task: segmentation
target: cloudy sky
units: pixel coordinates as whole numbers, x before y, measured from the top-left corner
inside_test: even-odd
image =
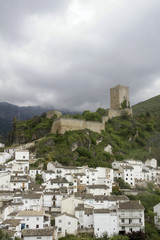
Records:
[[[109,108],[109,89],[118,84],[125,85],[130,87],[130,99],[131,105],[160,94],[160,0],[0,0],[0,102],[5,101],[21,106],[35,105],[48,106],[52,106],[56,108],[66,108],[70,110],[75,110],[82,111],[87,109],[92,111],[100,107]]]

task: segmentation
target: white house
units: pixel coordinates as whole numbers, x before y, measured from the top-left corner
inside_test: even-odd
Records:
[[[136,231],[143,231],[145,223],[144,222],[144,208],[140,201],[129,201],[127,202],[121,202],[117,204],[118,208],[117,210],[118,218],[118,232],[121,233],[126,233]]]
[[[48,229],[26,229],[22,231],[22,234],[23,240],[35,240],[39,239],[44,240],[57,240],[57,233],[56,229],[50,228],[46,228]]]
[[[132,166],[128,165],[120,165],[119,169],[122,174],[122,179],[127,183],[131,185],[135,185],[134,172],[134,168]]]
[[[20,220],[16,219],[6,219],[3,223],[2,221],[1,228],[5,228],[3,229],[8,230],[14,232],[14,237],[18,237],[21,238],[21,220],[19,219]]]
[[[17,172],[18,174],[18,171],[21,175],[22,173],[24,174],[28,174],[29,170],[29,161],[27,160],[22,160],[24,161],[20,160],[15,160],[11,162],[12,166],[12,173]]]
[[[29,151],[27,150],[21,150],[17,151],[16,149],[15,154],[15,160],[25,160],[29,161]]]
[[[13,213],[13,208],[10,204],[9,202],[0,202],[0,224],[5,220],[6,220],[8,216],[12,211]]]
[[[61,213],[64,213],[65,212],[72,215],[75,215],[75,207],[79,206],[78,205],[78,204],[82,204],[85,202],[81,199],[79,199],[72,195],[72,196],[67,197],[63,199],[62,198],[61,205]]]
[[[1,143],[0,144],[0,148],[4,148],[5,146],[5,144]]]
[[[117,234],[118,230],[117,229],[117,221],[118,221],[117,217],[117,213],[115,209],[111,210],[107,209],[94,209],[94,235],[99,238],[99,237],[103,237],[103,235],[107,233],[109,237],[110,236],[114,234]]]
[[[11,155],[8,153],[4,152],[0,152],[0,164],[3,164],[7,161],[11,159]]]
[[[10,190],[10,178],[11,174],[8,172],[3,172],[5,173],[0,173],[0,190],[6,191],[7,189],[7,191]]]
[[[86,228],[93,228],[94,224],[93,209],[94,208],[90,206],[85,204],[79,204],[75,209],[75,216],[77,217],[79,226],[77,227],[81,229]]]
[[[87,185],[86,188],[87,193],[89,193],[95,195],[110,195],[111,191],[111,189],[106,185]]]
[[[19,176],[14,176],[12,175],[10,179],[10,190],[13,190],[20,189],[24,191],[25,189],[25,191],[28,190],[28,186],[29,182],[28,177],[27,175],[22,176],[18,175]]]
[[[43,202],[43,198],[42,194],[34,193],[33,191],[29,191],[31,192],[28,192],[24,194],[23,193],[22,200],[23,206],[23,210],[31,210],[38,211],[42,210]]]
[[[75,235],[77,234],[78,226],[78,219],[73,215],[71,215],[67,213],[62,213],[58,215],[55,218],[55,225],[57,228],[58,238],[63,237],[67,234],[71,234]]]
[[[42,173],[42,177],[44,182],[50,180],[51,179],[55,179],[56,177],[56,175],[54,171],[50,170],[44,170],[40,173]]]
[[[54,178],[56,179],[51,179],[41,185],[46,186],[46,189],[51,189],[49,190],[56,189],[60,189],[62,187],[67,187],[68,189],[69,185],[69,182],[64,178]]]
[[[160,229],[160,203],[159,203],[153,207],[154,214],[155,214],[154,218],[154,222],[157,228]]]
[[[37,174],[39,174],[40,176],[41,172],[41,167],[40,169],[38,168],[31,168],[30,166],[29,172],[29,176],[34,179],[35,179]]]
[[[61,206],[61,201],[63,198],[63,193],[62,195],[60,191],[56,192],[44,192],[43,195],[43,207],[46,208],[57,207],[57,208]]]
[[[93,198],[92,203],[91,200],[87,199],[86,198],[85,203],[90,205],[94,207],[95,209],[99,209],[99,208],[103,209],[107,209],[111,207],[116,205],[117,203],[122,202],[127,202],[130,200],[124,195],[112,195],[108,196],[101,195],[97,195],[93,196]]]
[[[45,228],[50,227],[50,215],[45,213],[43,210],[39,211],[27,210],[29,211],[21,211],[16,217],[17,219],[21,219],[21,229],[41,229]]]
[[[150,159],[146,160],[145,165],[145,166],[155,168],[157,168],[157,160],[155,159],[151,159],[149,160]]]

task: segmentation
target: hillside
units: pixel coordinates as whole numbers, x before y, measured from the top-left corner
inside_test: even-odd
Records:
[[[21,107],[5,102],[0,102],[0,142],[4,142],[7,140],[5,139],[7,135],[12,129],[12,125],[13,119],[24,120],[30,119],[36,116],[40,116],[43,112],[46,112],[50,110],[53,110],[53,108],[37,106],[33,106]],[[62,112],[65,114],[71,113],[66,109],[62,109]]]
[[[139,103],[133,106],[132,107],[134,116],[135,115],[136,115],[148,112],[152,114],[155,114],[160,115],[160,95],[157,96],[152,98],[145,101]]]
[[[9,142],[17,144],[24,143],[44,137],[43,139],[36,142],[35,146],[30,149],[30,151],[35,153],[38,159],[40,157],[39,163],[37,162],[36,166],[43,162],[45,167],[48,161],[56,161],[56,160],[65,165],[88,165],[92,167],[101,166],[110,166],[110,164],[114,159],[121,160],[128,158],[132,158],[142,160],[153,157],[157,158],[160,162],[160,153],[159,149],[160,143],[160,116],[152,116],[145,114],[133,117],[126,116],[113,118],[106,123],[105,130],[100,134],[88,130],[68,131],[64,135],[54,134],[50,134],[50,130],[54,119],[47,119],[45,115],[28,120],[15,122],[14,125],[13,131],[10,136]],[[83,115],[97,119],[99,113],[90,113],[88,112]],[[109,144],[112,146],[112,155],[104,151],[104,150]]]
[[[32,118],[35,116],[39,116],[44,112],[50,110],[47,108],[43,108],[39,106],[35,106],[21,107],[5,102],[0,102],[0,130],[1,140],[4,141],[6,140],[4,139],[8,133],[9,132],[11,131],[12,127],[12,122],[14,118],[17,118],[19,120],[24,120]]]

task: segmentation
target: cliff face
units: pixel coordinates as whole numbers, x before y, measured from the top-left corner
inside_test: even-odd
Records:
[[[21,121],[16,121],[16,119],[13,123],[13,129],[9,136],[8,140],[9,144],[21,144],[35,140],[46,136],[50,133],[53,120],[53,118],[48,119],[44,114],[43,116],[37,117],[35,117],[29,120]]]

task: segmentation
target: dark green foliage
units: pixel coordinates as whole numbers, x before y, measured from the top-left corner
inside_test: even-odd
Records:
[[[102,240],[109,240],[108,234],[106,232],[105,234],[104,232],[103,237],[97,239]]]
[[[156,239],[156,240],[160,239],[160,234],[158,230],[156,228],[154,224],[154,218],[153,207],[160,202],[160,195],[157,195],[155,191],[154,192],[153,184],[151,183],[149,183],[147,189],[143,189],[146,190],[153,192],[154,193],[146,193],[146,192],[139,194],[136,196],[128,196],[130,200],[140,200],[145,209],[145,228],[146,240],[152,240]]]
[[[80,156],[91,158],[91,153],[84,147],[80,147],[77,149],[77,153],[78,152]]]
[[[89,240],[95,239],[97,238],[94,238],[90,235],[86,233],[84,234],[79,234],[78,236],[70,235],[66,235],[66,236],[59,239],[60,240],[83,240],[81,239],[85,240]]]
[[[103,108],[99,108],[95,111],[102,116],[105,116],[106,114],[106,110]]]
[[[127,100],[125,98],[124,100],[121,104],[122,109],[124,109],[128,107],[127,104]]]
[[[118,236],[114,236],[109,239],[111,240],[129,240],[129,237],[128,236],[120,235],[116,235]]]
[[[51,226],[55,226],[55,219],[51,219]]]
[[[112,189],[112,194],[115,195],[122,195],[122,192],[120,191],[120,187],[116,185],[117,186],[113,186]]]
[[[145,237],[145,233],[141,231],[137,231],[137,232],[128,233],[127,235],[129,238],[129,240],[145,240],[146,238]]]
[[[160,135],[158,131],[160,131],[159,121],[155,118],[149,117],[147,119],[145,115],[143,116],[139,116],[133,117],[127,116],[127,120],[124,116],[111,119],[107,122],[105,126],[106,130],[100,134],[88,130],[68,131],[64,135],[56,134],[50,134],[41,140],[37,142],[35,147],[33,147],[33,151],[36,151],[38,158],[43,158],[44,169],[49,161],[56,161],[56,160],[65,165],[75,165],[79,166],[83,165],[87,165],[90,167],[94,167],[98,166],[105,167],[110,167],[111,162],[115,159],[120,161],[126,158],[130,158],[142,160],[153,157],[160,159],[160,152],[158,146],[160,146]],[[36,118],[28,121],[33,127],[34,130],[39,128],[36,124],[36,122],[42,126],[49,126],[51,124],[42,116],[40,120]],[[22,127],[28,131],[28,126],[25,121],[18,123],[19,129]],[[104,151],[104,149],[109,143],[112,147],[112,155]],[[83,117],[88,115],[92,115],[89,111],[85,111],[81,116]],[[104,113],[103,109],[98,109],[96,114]],[[149,147],[152,146],[152,150],[149,154]],[[29,131],[33,132],[29,127]],[[156,155],[153,153],[156,152]],[[44,128],[42,127],[42,131]]]
[[[87,121],[92,121],[101,122],[102,120],[102,116],[97,112],[84,111],[83,114],[84,119]]]
[[[41,184],[44,182],[42,176],[43,175],[37,174],[35,179],[36,183]]]
[[[31,150],[37,154],[37,157],[42,159],[45,169],[47,162],[56,160],[65,165],[75,165],[79,166],[85,164],[91,167],[101,166],[102,167],[109,167],[112,161],[115,159],[120,161],[126,158],[130,158],[142,160],[146,160],[148,158],[157,158],[160,162],[160,152],[159,148],[160,144],[160,116],[153,116],[142,114],[140,116],[132,117],[128,115],[111,119],[105,124],[105,131],[102,131],[101,134],[87,130],[69,131],[62,135],[58,134],[50,134],[50,131],[53,119],[47,119],[44,115],[25,121],[18,122],[14,120],[14,139],[20,139],[21,143],[21,136],[23,141],[30,141],[34,139],[42,138],[42,140],[38,141],[35,146]],[[105,113],[104,109],[100,108],[94,113],[88,111],[84,111],[83,114],[78,113],[72,116],[74,118],[79,118],[94,121],[100,120]],[[107,153],[103,150],[109,143],[112,147],[112,154]]]
[[[154,114],[155,116],[155,112],[157,116],[160,115],[160,95],[157,96],[143,102],[137,104],[133,106],[132,107],[134,116],[135,115],[142,114],[142,113],[146,115],[148,118],[149,114]]]
[[[117,179],[117,183],[118,183],[120,188],[123,189],[130,189],[130,186],[127,182],[126,184],[123,179]]]
[[[3,240],[12,240],[12,239],[8,234],[4,233],[2,229],[0,229],[0,239]],[[18,238],[16,239],[18,240]]]

